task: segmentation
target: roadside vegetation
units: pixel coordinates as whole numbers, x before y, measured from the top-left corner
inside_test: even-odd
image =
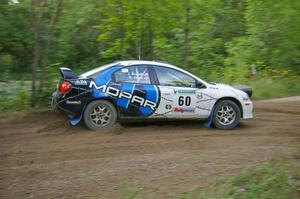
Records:
[[[300,157],[297,155],[293,161],[289,160],[274,160],[267,162],[259,163],[226,178],[216,178],[214,182],[201,188],[195,188],[187,192],[180,195],[177,199],[251,199],[255,198],[272,199],[295,199],[300,197],[300,163],[299,161]],[[143,198],[143,192],[141,188],[125,185],[119,190],[118,198],[123,198],[132,199]]]
[[[179,199],[194,199],[198,198],[209,199],[251,199],[255,198],[274,199],[278,198],[283,199],[295,199],[300,197],[300,170],[299,159],[297,164],[287,161],[272,161],[267,163],[263,163],[252,166],[247,169],[236,174],[232,176],[227,179],[217,179],[207,190],[195,189],[189,192],[182,195]]]

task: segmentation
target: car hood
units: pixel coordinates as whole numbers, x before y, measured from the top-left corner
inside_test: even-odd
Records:
[[[231,93],[237,96],[246,97],[251,97],[252,93],[252,89],[250,87],[246,86],[231,86],[226,84],[220,83],[210,83],[209,86],[209,88],[214,89],[218,89],[218,90]]]

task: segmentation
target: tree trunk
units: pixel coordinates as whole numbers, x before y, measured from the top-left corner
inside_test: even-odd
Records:
[[[137,45],[137,56],[138,60],[139,60],[143,59],[142,54],[142,43],[141,39],[140,39]]]
[[[34,46],[34,50],[32,66],[32,82],[31,99],[31,103],[32,107],[34,107],[36,103],[36,70],[38,63],[39,65],[40,53],[40,42],[41,22],[43,18],[44,14],[44,9],[46,4],[46,0],[42,0],[39,2],[40,10],[39,14],[36,13],[36,8],[35,10],[36,2],[35,0],[31,0],[31,9],[32,21],[34,32],[34,42],[35,42]]]
[[[124,11],[124,7],[123,2],[122,0],[118,0],[116,3],[116,4],[118,8],[118,13],[120,17],[120,20],[118,26],[119,31],[118,32],[118,37],[121,38],[120,50],[119,51],[119,56],[121,60],[125,58],[126,58],[126,49],[124,48],[125,44],[125,28],[124,24],[125,22]]]
[[[187,69],[189,68],[189,37],[190,29],[189,31],[190,15],[190,6],[187,6],[185,10],[185,16],[184,33],[184,68]]]
[[[147,59],[152,60],[154,59],[154,55],[153,57],[154,53],[153,42],[154,39],[153,26],[152,24],[153,22],[151,18],[148,21],[148,28],[147,26],[148,34],[148,38],[147,36],[148,40],[147,55],[146,54]]]
[[[49,53],[49,49],[50,49],[53,36],[55,31],[55,27],[58,20],[58,18],[62,9],[63,4],[63,0],[58,0],[58,2],[55,10],[52,15],[51,19],[50,28],[47,37],[46,42],[46,46],[44,51],[44,55],[42,64],[41,73],[40,85],[42,89],[43,88],[45,79],[46,79],[46,74],[45,76],[46,71],[46,67],[48,64]]]

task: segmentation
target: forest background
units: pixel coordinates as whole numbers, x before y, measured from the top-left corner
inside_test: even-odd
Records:
[[[51,95],[60,77],[58,67],[67,67],[79,74],[90,69],[118,60],[161,60],[188,70],[207,82],[222,82],[230,84],[243,84],[250,85],[254,91],[253,99],[260,99],[296,95],[300,95],[300,0],[186,0],[83,0],[0,0],[0,111],[29,111],[50,105]]]

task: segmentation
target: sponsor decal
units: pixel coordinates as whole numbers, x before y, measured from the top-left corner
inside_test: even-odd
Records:
[[[172,109],[172,105],[170,104],[166,104],[165,107],[165,109],[169,110]]]
[[[148,100],[136,95],[134,95],[128,92],[123,91],[113,87],[105,85],[97,86],[95,82],[93,81],[91,81],[89,87],[90,88],[94,88],[115,98],[119,98],[120,99],[124,98],[129,100],[132,103],[136,103],[143,107],[149,107],[153,110],[155,110],[155,108],[157,105],[155,102]]]
[[[74,85],[88,85],[87,81],[85,80],[76,80],[74,83]]]
[[[202,99],[203,97],[202,93],[198,94],[197,94],[196,98],[197,96],[197,99]]]
[[[174,107],[173,112],[178,112],[182,113],[187,112],[193,112],[196,110],[193,108],[188,108]]]
[[[174,89],[174,93],[177,94],[195,94],[196,92],[196,90],[178,90]]]
[[[68,100],[67,99],[66,104],[79,105],[81,104],[81,101],[77,100],[79,101],[72,101]]]

